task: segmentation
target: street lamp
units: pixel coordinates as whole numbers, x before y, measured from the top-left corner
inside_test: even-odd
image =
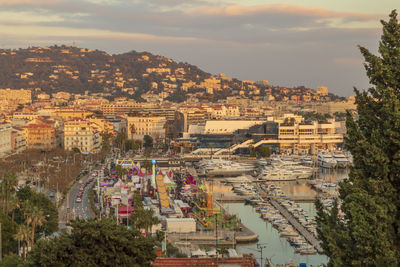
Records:
[[[260,255],[260,263],[261,267],[263,266],[263,249],[267,247],[266,246],[265,244],[259,244],[258,242],[257,247],[258,251],[259,249]]]

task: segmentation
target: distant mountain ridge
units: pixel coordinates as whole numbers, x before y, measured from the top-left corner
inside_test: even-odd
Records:
[[[50,94],[62,91],[79,94],[92,93],[102,93],[110,98],[124,96],[140,101],[145,101],[144,98],[156,97],[176,102],[183,102],[189,97],[195,97],[201,100],[214,101],[234,95],[248,97],[255,99],[261,99],[267,95],[273,95],[275,100],[289,99],[293,94],[298,95],[308,94],[313,91],[304,87],[290,88],[269,87],[265,84],[256,84],[251,81],[242,81],[232,78],[216,77],[189,63],[176,62],[171,59],[146,52],[139,52],[133,51],[121,54],[112,55],[102,51],[63,45],[58,45],[47,47],[35,47],[14,50],[8,49],[0,49],[0,88],[25,89],[34,89],[39,88],[44,92]]]
[[[14,50],[0,48],[0,88],[40,88],[47,93],[52,93],[60,91],[65,91],[73,93],[83,93],[87,91],[94,93],[99,92],[114,92],[114,96],[125,96],[129,90],[122,91],[123,88],[132,88],[135,98],[153,88],[152,82],[160,82],[163,77],[154,73],[147,73],[147,69],[158,69],[162,68],[170,69],[171,74],[182,69],[185,74],[180,75],[181,82],[188,80],[198,82],[212,75],[190,64],[184,63],[178,63],[170,59],[145,52],[140,53],[135,51],[116,55],[112,55],[103,51],[86,49],[62,45],[64,46],[36,47]],[[162,91],[161,87],[154,91]]]

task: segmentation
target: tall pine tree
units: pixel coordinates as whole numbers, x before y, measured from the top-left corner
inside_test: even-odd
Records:
[[[349,179],[340,184],[339,206],[345,215],[344,220],[338,219],[338,206],[334,207],[330,212],[324,211],[322,206],[317,200],[317,220],[320,227],[319,234],[325,254],[330,258],[329,266],[400,266],[400,27],[397,17],[397,13],[394,9],[390,15],[389,21],[382,21],[383,31],[379,45],[379,55],[374,55],[365,48],[360,46],[361,52],[365,59],[364,65],[372,87],[365,91],[356,91],[357,116],[347,115],[347,134],[345,140],[346,147],[353,154],[354,162],[349,175]]]

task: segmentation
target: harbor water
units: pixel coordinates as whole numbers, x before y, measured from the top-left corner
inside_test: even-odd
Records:
[[[232,214],[236,214],[244,224],[259,235],[259,239],[258,244],[265,247],[262,252],[263,264],[269,259],[273,266],[276,264],[283,264],[293,260],[296,264],[305,263],[309,266],[317,266],[326,264],[328,260],[326,256],[318,254],[312,255],[303,255],[295,253],[294,249],[289,243],[286,238],[280,236],[279,232],[268,222],[263,220],[253,206],[242,203],[224,203],[223,206]],[[315,197],[318,193],[310,187],[306,180],[299,180],[301,181],[281,182],[276,183],[288,197],[309,199]],[[348,176],[348,170],[321,170],[317,178],[327,182],[335,182]],[[257,243],[252,244],[238,244],[237,249],[239,253],[253,254],[260,263],[261,252],[257,247]],[[310,217],[316,217],[316,212],[313,201],[304,202],[304,201],[297,202],[302,209],[306,211]],[[220,193],[231,194],[231,186],[213,183],[213,188],[215,193]]]
[[[236,214],[244,224],[259,235],[259,239],[258,244],[266,247],[263,250],[263,264],[268,257],[273,265],[286,263],[292,258],[297,264],[302,263],[307,263],[307,266],[311,265],[318,266],[322,264],[326,264],[328,260],[326,256],[317,254],[313,255],[306,255],[296,254],[293,248],[289,243],[286,238],[282,238],[277,230],[269,223],[263,220],[253,207],[249,205],[245,205],[244,203],[223,203],[224,207],[232,214]],[[257,248],[257,243],[249,244],[237,245],[236,250],[241,253],[253,254],[259,263],[260,263],[261,252]],[[301,205],[306,211],[313,210],[310,214],[311,215],[315,214],[315,210],[313,203],[301,203]]]

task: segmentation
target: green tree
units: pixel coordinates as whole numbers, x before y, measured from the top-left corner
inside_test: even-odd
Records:
[[[23,258],[26,258],[27,250],[28,247],[31,242],[31,230],[29,226],[25,224],[22,224],[18,226],[18,229],[15,235],[14,236],[15,239],[18,240],[18,249],[21,249],[22,247],[22,254]]]
[[[128,173],[127,169],[124,168],[123,169],[121,165],[117,165],[116,168],[116,173],[119,178],[123,178],[125,174],[126,175]]]
[[[133,149],[136,150],[140,150],[142,148],[143,144],[144,143],[140,140],[136,140],[138,139],[134,140],[133,141]]]
[[[35,237],[34,239],[36,227],[41,226],[43,225],[46,220],[46,216],[44,215],[43,211],[36,206],[31,205],[27,205],[25,206],[26,210],[25,211],[26,221],[28,225],[31,225],[31,247],[33,247],[35,239]]]
[[[128,151],[133,149],[134,147],[134,141],[132,140],[126,140],[124,147],[125,147],[125,151]]]
[[[15,173],[11,172],[7,172],[3,174],[3,179],[0,186],[0,196],[2,200],[2,204],[3,212],[8,215],[9,209],[9,202],[16,190],[15,190],[18,183],[17,177]]]
[[[118,132],[114,140],[115,146],[119,148],[122,152],[123,151],[124,145],[127,139],[127,134],[125,129],[120,129],[122,130]]]
[[[137,229],[144,230],[145,230],[146,234],[150,233],[153,225],[160,223],[159,219],[158,218],[154,216],[154,211],[151,209],[145,209],[142,202],[142,198],[139,191],[136,191],[133,197],[134,208],[134,212],[130,215],[129,221],[130,225]]]
[[[70,225],[72,228],[71,234],[63,233],[60,237],[47,240],[41,239],[29,254],[28,259],[29,264],[33,266],[150,266],[151,262],[156,256],[154,248],[155,243],[154,239],[141,236],[140,232],[135,229],[128,230],[125,226],[117,224],[114,219],[104,219],[100,221],[94,220],[84,221],[80,220],[72,221]]]
[[[55,205],[51,202],[49,198],[42,193],[37,193],[33,191],[27,186],[20,189],[17,193],[17,197],[21,206],[16,211],[15,221],[19,224],[22,224],[26,222],[25,216],[24,212],[35,207],[43,211],[43,213],[46,219],[42,225],[36,229],[36,233],[43,233],[46,235],[50,235],[58,230],[58,211]]]
[[[101,134],[102,138],[102,146],[101,150],[105,152],[109,152],[111,148],[110,141],[111,143],[112,134],[110,133],[105,132]]]
[[[136,128],[134,124],[131,124],[130,126],[130,130],[129,128],[132,138],[135,133],[136,135],[137,130],[136,132]]]
[[[270,156],[272,152],[271,151],[270,147],[268,146],[259,146],[257,149],[257,151],[258,155],[259,155],[264,158],[266,158]]]
[[[153,147],[153,138],[151,136],[147,135],[145,135],[143,139],[143,144],[146,149],[152,149]]]
[[[17,230],[17,224],[13,221],[12,221],[10,217],[2,212],[0,212],[1,233],[2,243],[2,250],[3,254],[7,254],[11,252],[16,246],[16,241],[14,238],[14,236]]]
[[[150,160],[146,158],[143,162],[142,167],[148,172],[152,170],[152,164]]]
[[[20,267],[27,266],[23,259],[17,255],[15,254],[11,254],[5,256],[0,263],[0,267],[12,267],[10,266],[16,267]]]
[[[355,90],[358,118],[353,118],[349,112],[347,116],[347,135],[345,139],[346,148],[353,154],[354,164],[350,171],[349,179],[340,184],[339,203],[329,212],[323,210],[321,203],[317,203],[318,212],[317,221],[320,227],[319,234],[325,254],[330,258],[329,266],[400,266],[400,118],[400,27],[395,10],[390,15],[389,21],[382,21],[383,27],[383,32],[379,46],[379,56],[371,54],[365,47],[359,47],[365,59],[365,66],[367,74],[373,87],[363,92]],[[340,220],[337,215],[339,206],[344,213],[344,219]]]

